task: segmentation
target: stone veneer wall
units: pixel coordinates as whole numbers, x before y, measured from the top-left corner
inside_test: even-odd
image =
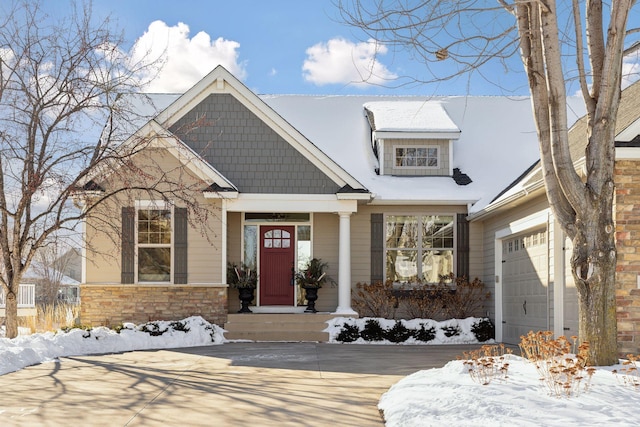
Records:
[[[617,254],[618,258],[616,272],[616,293],[619,354],[623,357],[630,353],[640,354],[640,291],[638,283],[640,272],[640,161],[632,160],[618,160],[615,166],[616,197],[615,204],[616,238]]]
[[[81,301],[80,308],[80,321],[82,325],[93,326],[114,326],[124,322],[141,323],[157,320],[179,320],[192,316],[199,315],[209,322],[222,326],[226,320],[228,311],[227,285],[119,285],[81,285],[80,290]]]

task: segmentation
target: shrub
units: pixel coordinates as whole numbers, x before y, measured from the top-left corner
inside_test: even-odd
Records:
[[[141,326],[140,330],[147,333],[151,336],[158,336],[162,335],[169,330],[167,329],[161,330],[158,324],[154,323],[148,323]]]
[[[487,318],[476,320],[471,327],[471,331],[479,342],[487,341],[495,337],[495,328],[491,320]]]
[[[639,360],[638,356],[631,354],[627,354],[627,360],[623,361],[620,370],[612,370],[612,372],[624,385],[629,386],[637,390],[640,386],[640,375],[637,364]]]
[[[457,326],[446,326],[441,328],[443,331],[446,337],[451,337],[460,335],[461,331],[460,327],[456,325]]]
[[[455,278],[456,287],[455,292],[451,293],[445,294],[444,306],[446,307],[446,314],[448,318],[453,318],[462,319],[476,315],[483,311],[485,301],[489,298],[490,293],[484,290],[484,283],[477,278],[470,282],[463,276]]]
[[[393,289],[393,283],[389,281],[384,283],[378,282],[370,284],[362,283],[357,283],[356,286],[357,289],[354,294],[352,303],[355,310],[363,317],[378,317],[390,319],[394,318],[398,302],[397,298],[394,294]]]
[[[505,349],[504,344],[491,346],[487,345],[482,346],[481,349],[463,353],[466,360],[464,363],[472,379],[482,385],[487,385],[496,377],[508,378],[507,374],[509,365],[504,354],[511,354],[511,349]]]
[[[420,341],[427,342],[431,341],[435,339],[436,333],[435,327],[431,327],[427,329],[424,324],[420,324],[420,329],[415,330],[413,335],[415,339]]]
[[[368,319],[365,323],[364,328],[360,335],[364,339],[368,341],[381,341],[385,339],[385,331],[381,326],[378,320],[374,319]]]
[[[393,327],[385,331],[385,338],[389,341],[395,343],[399,343],[405,341],[414,335],[414,331],[409,329],[405,327],[402,321],[396,321]]]
[[[448,296],[452,291],[448,285],[442,283],[437,285],[421,284],[404,285],[400,291],[402,296],[399,302],[401,309],[407,318],[418,318],[439,320],[445,320],[447,317],[447,311],[446,303]]]
[[[176,321],[174,321],[170,323],[170,328],[171,328],[176,331],[181,331],[187,333],[190,329],[186,326],[186,322]]]
[[[533,362],[543,382],[552,395],[570,397],[578,392],[582,381],[586,375],[585,391],[589,387],[591,377],[596,370],[592,367],[585,366],[589,348],[589,343],[583,343],[576,349],[576,337],[572,337],[572,342],[563,336],[552,340],[553,332],[549,331],[542,331],[534,332],[530,331],[526,336],[522,336],[520,346],[522,355]]]
[[[336,336],[336,340],[342,342],[353,342],[360,338],[360,332],[358,326],[345,323],[342,328],[338,335]]]

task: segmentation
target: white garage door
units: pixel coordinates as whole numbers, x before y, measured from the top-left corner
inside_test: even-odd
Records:
[[[548,330],[548,309],[547,305],[548,273],[548,253],[546,228],[530,232],[503,241],[503,284],[502,288],[503,296],[503,341],[512,344],[519,344],[521,335],[525,335],[530,331]]]

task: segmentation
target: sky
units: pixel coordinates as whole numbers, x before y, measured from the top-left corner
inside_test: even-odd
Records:
[[[418,371],[400,380],[381,396],[377,406],[383,413],[386,427],[458,426],[462,427],[529,426],[564,427],[568,425],[636,427],[640,411],[640,395],[636,385],[640,379],[637,371],[628,370],[634,365],[618,365],[596,368],[592,377],[573,383],[571,397],[556,393],[556,388],[540,381],[541,373],[550,367],[541,363],[539,371],[532,362],[521,357],[507,354],[502,359],[499,354],[492,359],[485,359],[483,364],[465,364],[464,360],[451,361],[441,368]],[[6,375],[34,364],[58,362],[64,370],[65,357],[149,349],[174,348],[209,345],[225,345],[223,330],[198,316],[194,316],[181,321],[189,330],[185,332],[171,328],[169,322],[152,322],[146,326],[152,329],[154,324],[161,330],[168,330],[160,336],[152,336],[141,330],[144,325],[125,324],[119,334],[102,326],[89,331],[75,329],[68,333],[51,332],[20,336],[14,339],[0,338],[0,375]],[[354,319],[336,318],[328,328],[333,341],[338,330],[335,326]],[[446,322],[457,322],[462,329],[467,329],[474,318],[458,320],[453,319]],[[441,334],[436,345],[460,342],[455,340],[448,342]],[[470,375],[469,370],[475,373],[488,372],[496,375]],[[12,408],[12,413],[19,413],[28,408]],[[361,339],[354,343],[333,345],[361,345]],[[399,345],[381,341],[380,345]],[[488,366],[485,371],[477,366]]]
[[[257,94],[319,94],[334,95],[357,94],[432,95],[528,95],[528,87],[518,58],[513,58],[508,70],[500,63],[490,64],[479,73],[429,85],[406,84],[399,76],[425,76],[425,66],[411,58],[410,52],[397,51],[368,39],[357,30],[341,22],[338,11],[331,0],[302,1],[298,0],[237,0],[231,1],[209,0],[192,0],[185,2],[170,0],[94,0],[93,13],[97,19],[110,15],[124,32],[128,50],[137,42],[138,52],[150,50],[155,55],[166,53],[167,59],[159,78],[146,90],[150,92],[183,92],[217,65],[222,64]],[[368,84],[356,83],[372,66],[375,73]],[[44,3],[53,14],[64,10],[57,1]],[[626,68],[637,67],[637,55]],[[637,11],[631,20],[640,21]],[[506,13],[504,19],[512,19]]]

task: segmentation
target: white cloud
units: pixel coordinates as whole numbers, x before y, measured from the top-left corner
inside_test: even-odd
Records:
[[[386,84],[399,77],[378,61],[378,57],[387,53],[388,48],[371,39],[366,42],[356,43],[340,38],[334,38],[325,43],[319,43],[306,50],[307,57],[303,65],[303,73],[305,80],[317,85],[334,84],[353,84],[363,86],[367,85]]]
[[[239,61],[239,43],[220,37],[214,40],[205,32],[200,32],[189,39],[189,26],[181,22],[171,27],[159,20],[151,23],[145,33],[136,41],[131,53],[133,62],[145,60],[159,60],[161,67],[157,75],[144,89],[148,92],[183,92],[188,89],[218,65],[222,65],[238,78],[242,79],[246,77],[245,63]]]

